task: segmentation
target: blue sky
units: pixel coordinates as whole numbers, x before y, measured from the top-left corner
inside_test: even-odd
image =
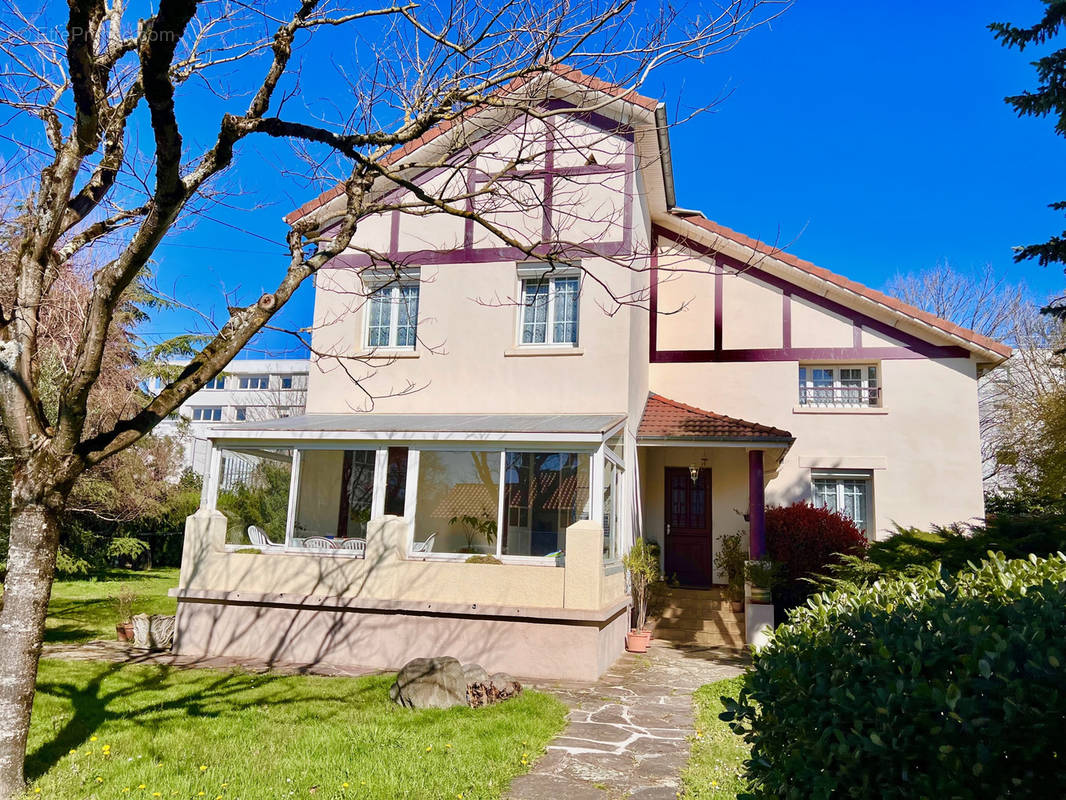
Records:
[[[644,93],[666,100],[673,120],[726,94],[716,109],[671,131],[678,203],[747,234],[781,245],[800,256],[879,289],[894,273],[922,270],[944,260],[965,271],[990,263],[1014,282],[1024,281],[1039,299],[1059,290],[1064,282],[1061,268],[1012,263],[1011,246],[1043,240],[1063,229],[1063,218],[1045,206],[1066,196],[1066,141],[1054,135],[1050,120],[1019,120],[1001,98],[1034,85],[1031,53],[1008,51],[993,40],[986,24],[995,20],[1034,22],[1044,7],[1039,2],[859,3],[800,0],[771,25],[755,31],[730,53],[703,63],[667,69],[653,77]],[[200,312],[225,319],[225,291],[244,304],[272,287],[285,268],[282,215],[317,192],[278,169],[298,167],[285,150],[264,142],[245,143],[224,185],[247,194],[242,207],[216,207],[194,228],[172,238],[158,251],[159,284],[190,299]],[[313,294],[308,282],[280,315],[279,323],[293,328],[310,324]],[[153,338],[177,334],[197,324],[193,313],[159,315],[147,330]],[[250,355],[300,355],[290,337],[266,333]],[[214,119],[219,109],[201,99],[179,112]],[[318,78],[329,92],[329,69]]]

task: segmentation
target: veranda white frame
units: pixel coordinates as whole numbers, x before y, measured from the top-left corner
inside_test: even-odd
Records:
[[[202,502],[210,511],[217,509],[223,451],[287,449],[293,452],[286,518],[284,547],[271,548],[270,552],[336,557],[363,557],[352,551],[299,548],[293,545],[303,453],[308,450],[366,449],[375,451],[374,486],[371,503],[371,520],[384,516],[388,461],[388,445],[408,447],[405,492],[405,518],[410,533],[407,545],[408,557],[429,561],[465,561],[470,554],[448,553],[413,553],[415,515],[417,511],[420,452],[426,450],[499,452],[501,476],[497,512],[497,530],[502,530],[505,507],[505,469],[507,452],[567,452],[586,453],[589,459],[589,520],[602,522],[604,463],[608,459],[616,468],[613,504],[616,518],[615,541],[610,561],[617,561],[626,547],[627,516],[619,513],[619,503],[627,503],[626,464],[606,444],[619,433],[623,433],[623,450],[625,446],[625,421],[620,421],[602,434],[492,434],[492,440],[481,439],[487,434],[463,432],[438,432],[430,433],[378,432],[292,431],[281,439],[276,431],[250,431],[238,438],[212,438],[212,450]],[[555,566],[560,561],[555,557],[508,555],[502,553],[502,537],[497,536],[495,555],[504,563]]]

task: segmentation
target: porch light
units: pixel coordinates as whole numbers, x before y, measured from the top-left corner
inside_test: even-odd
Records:
[[[705,467],[707,459],[705,457],[701,459],[700,464],[692,463],[689,468],[690,477],[694,486],[697,484],[701,469]]]

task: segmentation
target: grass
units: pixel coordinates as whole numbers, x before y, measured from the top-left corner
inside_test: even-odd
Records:
[[[27,767],[31,798],[161,798],[251,800],[294,797],[335,798],[458,798],[480,800],[499,797],[514,776],[525,771],[564,724],[565,707],[551,696],[528,691],[514,699],[490,708],[411,711],[395,705],[386,697],[392,675],[361,678],[284,677],[228,672],[42,660],[31,729]]]
[[[720,697],[725,696],[737,697],[744,679],[740,676],[708,684],[697,690],[694,695],[696,734],[689,763],[682,775],[683,797],[698,800],[733,800],[747,787],[742,777],[743,765],[749,754],[748,747],[742,739],[731,731],[727,724],[717,718],[724,709]]]
[[[45,642],[55,644],[68,643],[73,644],[99,639],[114,639],[117,619],[114,599],[123,583],[139,597],[133,608],[134,613],[147,613],[174,614],[176,609],[176,600],[167,596],[167,591],[178,584],[178,568],[166,568],[143,571],[113,570],[87,578],[58,580],[54,583],[47,617]]]

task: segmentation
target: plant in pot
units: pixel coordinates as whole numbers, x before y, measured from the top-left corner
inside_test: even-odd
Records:
[[[116,629],[119,642],[133,642],[133,606],[138,598],[126,585],[122,584],[115,599],[117,614]]]
[[[449,521],[450,525],[462,525],[462,532],[466,539],[467,544],[458,551],[464,553],[478,553],[479,549],[474,543],[483,538],[490,547],[495,544],[497,532],[497,525],[494,513],[491,517],[488,511],[484,511],[480,516],[470,515],[453,516]]]
[[[631,652],[647,652],[651,637],[651,631],[647,629],[647,616],[649,596],[652,588],[661,578],[658,551],[643,538],[639,538],[627,554],[623,556],[623,564],[628,573],[635,613],[635,627],[626,634],[626,649]]]
[[[714,559],[715,566],[727,575],[727,593],[733,612],[739,612],[743,610],[745,575],[745,563],[748,557],[748,553],[743,532],[738,532],[734,534],[723,536],[719,543],[719,547]]]
[[[772,604],[772,589],[780,572],[780,564],[767,559],[746,562],[746,570],[747,579],[751,586],[751,602],[759,604]]]

